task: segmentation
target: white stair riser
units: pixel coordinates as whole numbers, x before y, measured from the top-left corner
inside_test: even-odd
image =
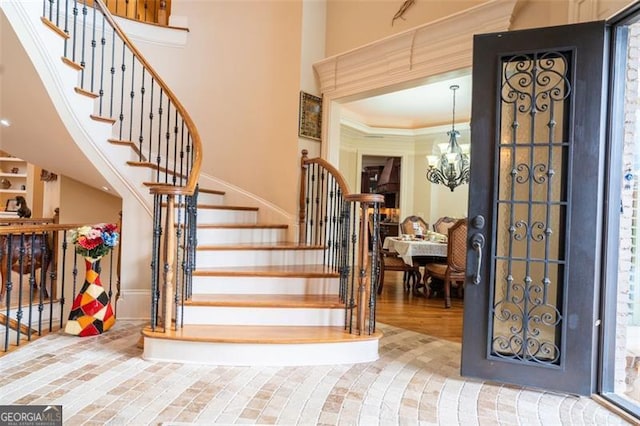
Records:
[[[198,204],[207,205],[224,205],[224,195],[208,193],[200,192],[198,195]]]
[[[268,343],[264,344],[246,343],[190,342],[160,339],[145,338],[143,358],[149,361],[158,361],[213,365],[262,366],[286,366],[352,364],[363,362],[371,362],[378,359],[378,339],[353,342],[284,344]]]
[[[257,211],[237,210],[213,209],[207,209],[199,208],[197,214],[197,220],[199,224],[253,224],[257,223]]]
[[[314,308],[240,307],[185,306],[184,313],[184,324],[195,325],[254,325],[277,326],[344,326],[345,309]]]
[[[205,245],[243,243],[271,243],[284,242],[286,239],[286,229],[282,228],[217,228],[199,228],[197,234],[198,243]]]
[[[196,268],[215,267],[246,266],[287,265],[318,264],[322,264],[322,250],[284,250],[196,250]]]
[[[253,366],[287,366],[348,364],[368,362],[372,362],[378,359],[378,339],[363,341],[349,342],[294,344],[274,344],[199,342],[145,338],[144,345],[143,360],[156,361],[216,365]]]
[[[339,278],[316,278],[294,277],[215,277],[193,276],[193,294],[338,294],[339,288]]]

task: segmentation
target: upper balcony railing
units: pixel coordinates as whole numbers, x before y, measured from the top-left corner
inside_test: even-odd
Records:
[[[168,25],[171,7],[171,0],[104,0],[111,13],[117,16],[135,20],[137,21],[161,25]]]

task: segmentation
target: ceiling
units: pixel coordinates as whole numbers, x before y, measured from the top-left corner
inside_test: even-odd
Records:
[[[456,124],[469,122],[471,109],[471,73],[465,75],[440,79],[414,87],[387,93],[341,104],[342,108],[342,117],[349,119],[373,128],[384,128],[413,130],[442,125],[451,125],[453,116],[453,92],[450,88],[451,85],[458,85],[459,89],[455,91],[455,100],[456,104],[455,115]]]

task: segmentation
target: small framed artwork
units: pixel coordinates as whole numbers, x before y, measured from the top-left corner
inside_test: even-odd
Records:
[[[17,212],[19,208],[18,202],[17,199],[13,198],[9,199],[7,199],[5,209],[5,211],[10,212]]]
[[[316,140],[321,140],[322,116],[322,98],[300,91],[299,118],[299,136]]]

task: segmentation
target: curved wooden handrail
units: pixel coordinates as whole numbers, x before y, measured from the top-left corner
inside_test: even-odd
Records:
[[[52,231],[62,231],[71,230],[82,227],[87,225],[86,223],[76,224],[60,224],[48,223],[50,224],[32,225],[28,224],[22,225],[12,225],[0,226],[0,235],[11,234],[26,234],[43,232]],[[110,222],[104,222],[107,223],[112,223]]]
[[[322,158],[318,158],[310,159],[307,156],[308,152],[305,148],[302,152],[302,165],[304,166],[310,164],[317,164],[321,166],[330,172],[335,178],[343,194],[344,195],[351,194],[349,187],[341,172],[337,169],[331,164]]]
[[[103,0],[95,0],[106,20],[112,27],[131,52],[149,72],[157,83],[171,100],[174,106],[184,120],[193,142],[193,149],[194,159],[187,183],[184,187],[170,187],[164,184],[151,184],[152,193],[161,194],[169,194],[192,195],[195,191],[196,186],[199,178],[202,158],[202,144],[200,136],[196,126],[191,117],[173,92],[126,35],[116,21]]]

